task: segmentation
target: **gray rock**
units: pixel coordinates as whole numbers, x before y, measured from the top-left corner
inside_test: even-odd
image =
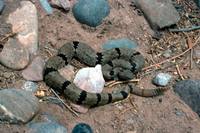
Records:
[[[200,116],[200,101],[199,103],[200,99],[200,80],[182,80],[184,81],[180,81],[174,85],[174,90],[186,104],[188,104],[193,110],[194,111]]]
[[[30,81],[27,81],[23,84],[22,89],[23,89],[27,91],[29,91],[33,93],[35,93],[37,91],[38,87],[39,86],[35,83]]]
[[[32,62],[27,68],[22,71],[22,75],[24,79],[32,81],[42,81],[43,79],[43,72],[45,63],[44,59],[39,56],[35,58],[34,58]]]
[[[39,103],[37,98],[29,92],[17,89],[5,89],[0,91],[0,123],[14,123],[16,124],[29,122],[28,121],[38,112],[39,108]]]
[[[156,85],[161,86],[166,86],[172,77],[172,76],[166,73],[160,73],[156,75],[155,78],[154,77],[152,82]]]
[[[143,12],[145,16],[149,22],[152,28],[155,29],[159,29],[170,26],[177,23],[180,19],[180,17],[178,13],[174,7],[173,6],[171,0],[133,0],[138,8],[140,8]]]
[[[34,123],[29,125],[30,130],[28,131],[31,133],[67,133],[67,129],[63,126],[55,122],[40,122],[38,123]]]
[[[3,49],[1,53],[0,54],[0,62],[7,67],[12,69],[19,70],[24,68],[28,65],[29,61],[29,52],[24,48],[23,48],[19,42],[13,39],[9,39],[7,43],[5,44]]]
[[[73,14],[77,21],[79,21],[79,22],[90,26],[95,27],[101,24],[103,19],[110,13],[110,7],[107,0],[78,0],[78,2],[74,5],[72,10]]]
[[[4,0],[0,0],[0,13],[2,13],[3,9],[5,5],[5,4]]]
[[[126,38],[123,38],[119,39],[111,40],[107,41],[104,45],[103,43],[103,50],[106,50],[114,48],[128,48],[133,49],[137,47],[137,43],[136,42]]]
[[[29,53],[34,54],[37,52],[38,48],[38,21],[37,10],[34,4],[29,1],[21,1],[20,4],[19,8],[18,8],[13,12],[9,14],[7,22],[11,24],[12,26],[12,31],[17,34],[16,38],[24,47],[24,48],[28,49]]]

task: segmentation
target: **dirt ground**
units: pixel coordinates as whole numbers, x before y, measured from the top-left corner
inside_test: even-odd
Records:
[[[171,33],[165,30],[160,33],[163,35],[160,40],[153,39],[154,33],[149,26],[143,15],[140,14],[135,8],[130,0],[109,0],[111,7],[110,15],[104,20],[103,24],[94,29],[77,22],[74,18],[71,11],[67,12],[63,12],[55,8],[53,14],[47,16],[37,1],[34,3],[38,9],[39,27],[39,50],[38,54],[47,59],[56,53],[56,50],[66,42],[74,40],[78,40],[87,43],[92,47],[98,51],[100,51],[103,43],[110,39],[115,39],[125,37],[137,41],[139,45],[137,49],[146,57],[146,66],[167,59],[162,56],[163,51],[169,48],[173,51],[172,56],[176,55],[187,49],[187,36],[182,33]],[[49,113],[57,118],[57,120],[71,132],[72,129],[77,123],[82,122],[88,123],[93,129],[95,133],[125,133],[132,131],[131,133],[200,133],[200,120],[197,114],[192,111],[171,89],[162,96],[151,98],[145,98],[133,95],[132,95],[127,99],[118,103],[108,105],[91,109],[85,114],[80,114],[79,117],[74,116],[68,109],[60,107],[59,105],[43,102],[41,102],[39,114],[44,112]],[[199,66],[197,60],[192,60],[192,68],[190,68],[190,62],[191,60],[189,52],[179,58],[163,65],[158,69],[153,68],[143,71],[138,75],[141,79],[137,85],[143,88],[150,88],[154,87],[151,82],[152,78],[159,72],[167,72],[173,75],[173,80],[169,85],[170,89],[176,81],[181,80],[180,75],[177,71],[175,64],[178,64],[182,75],[186,78],[195,79],[200,79]],[[24,81],[21,75],[21,71],[13,71],[0,65],[0,87],[3,88],[17,87],[21,86]],[[0,124],[0,133],[17,133],[26,132],[25,125],[16,125]],[[196,15],[200,14],[196,11],[192,10],[194,5],[188,0],[177,0],[178,4],[182,5],[189,14]],[[189,21],[184,15],[178,25],[179,26],[187,26],[190,24],[197,24],[198,22],[194,20]],[[194,32],[189,32],[188,35],[191,39],[193,41],[199,36],[200,32],[199,30]],[[20,1],[19,0],[8,0],[7,4],[11,6]],[[43,82],[39,82],[40,89],[48,89]],[[193,49],[200,49],[199,45]],[[8,32],[4,31],[4,35]],[[5,73],[7,74],[5,78]]]

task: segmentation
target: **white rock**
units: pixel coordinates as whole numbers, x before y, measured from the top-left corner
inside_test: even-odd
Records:
[[[104,80],[102,72],[101,65],[97,65],[96,67],[83,68],[79,70],[75,77],[74,82],[77,86],[84,90],[88,92],[95,93],[101,93],[103,89],[105,84],[105,80]]]
[[[88,92],[95,93],[101,93],[103,89],[105,84],[105,80],[104,80],[102,72],[101,65],[97,65],[96,67],[92,67],[84,68],[80,69],[76,75],[74,81],[73,81],[79,88],[84,90]],[[89,108],[86,106],[77,105],[72,103],[71,104],[72,108],[78,112],[81,113],[85,113],[87,112]]]
[[[166,73],[159,73],[159,75],[158,73],[154,79],[153,78],[153,83],[160,86],[166,86],[172,77],[170,74]]]
[[[27,48],[30,53],[36,53],[36,52],[38,49],[38,25],[37,10],[35,6],[29,1],[22,1],[20,2],[21,6],[20,7],[15,10],[17,11],[11,12],[9,16],[7,22],[12,24],[12,30],[14,33],[18,33],[16,38],[20,41],[25,48]]]

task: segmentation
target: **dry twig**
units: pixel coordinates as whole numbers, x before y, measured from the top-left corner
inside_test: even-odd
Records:
[[[177,72],[179,75],[182,81],[183,80],[185,79],[182,74],[180,70],[178,63],[176,66]]]
[[[192,26],[191,28],[187,28],[175,29],[169,29],[170,32],[188,32],[196,30],[200,30],[200,26]]]
[[[141,80],[139,79],[131,79],[133,80],[121,81],[114,81],[116,80],[112,81],[111,81],[104,86],[113,87],[115,85],[120,84],[134,82],[139,82]]]
[[[197,45],[200,40],[200,35],[193,44],[193,45],[183,52],[168,59],[166,59],[158,63],[156,63],[147,67],[143,68],[143,70],[145,70],[155,67],[160,66],[160,65],[175,59],[178,58],[183,55],[189,51],[195,46]]]
[[[2,42],[10,37],[12,37],[16,35],[16,33],[12,32],[7,34],[6,33],[5,37],[3,37],[0,41],[1,44]]]
[[[131,107],[128,108],[119,113],[118,115],[121,115],[127,112],[128,111],[133,109],[134,113],[136,114],[138,112],[137,109],[137,105],[134,103],[133,102],[129,97],[130,104],[131,102]]]
[[[79,115],[68,105],[62,100],[56,92],[52,89],[51,90],[54,94],[62,103],[65,107],[69,109],[69,111],[76,115],[78,118]]]
[[[193,61],[192,59],[193,55],[193,51],[192,46],[192,44],[193,46],[192,41],[188,35],[189,34],[182,32],[187,36],[187,40],[188,48],[191,48],[190,59],[190,69],[192,69],[192,62],[193,64],[192,60]]]

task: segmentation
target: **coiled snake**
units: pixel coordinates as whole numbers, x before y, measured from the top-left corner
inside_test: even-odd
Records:
[[[66,98],[77,104],[82,105],[87,105],[93,107],[107,104],[122,100],[128,97],[129,93],[132,93],[140,96],[149,97],[159,95],[166,90],[161,88],[153,89],[140,89],[133,86],[129,84],[124,88],[121,89],[116,92],[108,93],[90,93],[80,89],[73,83],[67,80],[59,74],[58,69],[59,69],[69,64],[72,59],[75,58],[89,66],[94,66],[98,64],[102,64],[102,71],[105,79],[110,80],[116,79],[119,80],[128,80],[133,78],[135,73],[136,73],[142,69],[145,61],[143,56],[138,52],[132,49],[122,48],[116,48],[97,53],[93,49],[87,45],[77,41],[73,41],[75,42],[70,42],[65,44],[58,50],[58,54],[52,57],[50,57],[46,63],[44,71],[44,82],[50,87],[62,94],[63,93]]]

